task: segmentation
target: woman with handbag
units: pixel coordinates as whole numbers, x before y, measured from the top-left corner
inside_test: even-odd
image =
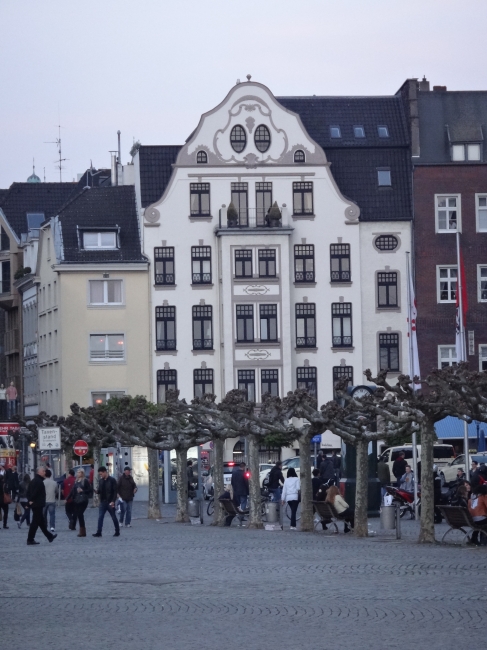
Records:
[[[300,481],[294,468],[290,468],[287,472],[287,478],[285,479],[281,498],[283,506],[287,500],[291,510],[291,521],[290,530],[296,530],[296,516],[300,495]]]
[[[20,530],[23,522],[26,521],[29,527],[31,522],[31,516],[30,518],[31,511],[28,503],[27,492],[31,479],[29,474],[25,474],[21,483],[20,482],[19,491],[18,504],[23,508],[23,512],[21,516],[17,525]]]
[[[9,510],[8,506],[12,501],[11,497],[7,490],[8,488],[6,479],[7,477],[6,473],[2,473],[4,474],[0,474],[0,506],[3,512],[3,528],[8,529],[7,523]]]
[[[91,488],[89,481],[86,479],[84,471],[80,469],[77,471],[76,480],[68,498],[73,500],[74,504],[73,527],[76,528],[76,521],[79,520],[79,532],[78,537],[86,537],[86,530],[84,517],[84,513],[87,507]]]

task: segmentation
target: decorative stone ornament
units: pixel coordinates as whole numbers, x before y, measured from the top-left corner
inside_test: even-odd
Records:
[[[146,220],[150,223],[155,223],[159,221],[160,219],[160,213],[158,209],[154,207],[150,207],[145,210],[144,216]]]

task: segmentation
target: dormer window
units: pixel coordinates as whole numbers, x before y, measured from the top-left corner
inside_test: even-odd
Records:
[[[481,161],[481,153],[480,144],[453,144],[451,150],[452,161]]]
[[[36,213],[26,213],[28,229],[29,231],[33,229],[39,229],[41,225],[45,219],[45,213],[36,212]]]
[[[353,127],[354,133],[354,137],[357,138],[365,138],[365,131],[363,126],[358,125]]]
[[[390,169],[387,168],[377,169],[378,179],[378,186],[386,187],[390,187],[392,183],[391,182],[391,173]]]
[[[204,151],[198,151],[196,161],[199,164],[206,164],[208,161],[207,153]]]
[[[104,231],[100,232],[94,231],[89,231],[87,232],[83,232],[83,248],[86,250],[104,250],[117,249],[117,233],[114,231]]]
[[[389,134],[388,127],[384,125],[380,125],[377,127],[378,131],[378,136],[381,138],[388,138],[389,136]]]
[[[297,163],[305,163],[305,154],[303,150],[296,150],[294,154],[294,162]]]
[[[334,126],[330,126],[330,137],[333,138],[341,138],[341,131],[339,126],[335,125]]]
[[[240,153],[245,149],[247,140],[246,135],[244,128],[240,125],[237,125],[232,128],[230,135],[230,142],[232,147],[235,152]]]

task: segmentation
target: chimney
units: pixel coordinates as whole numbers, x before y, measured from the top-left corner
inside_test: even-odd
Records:
[[[111,154],[111,185],[115,187],[118,183],[117,182],[117,152],[112,151]]]
[[[430,91],[430,84],[428,80],[427,80],[425,76],[423,76],[423,78],[419,83],[419,90],[422,92],[426,92]]]
[[[447,91],[447,87],[445,86],[433,86],[433,91],[436,92],[445,92]]]

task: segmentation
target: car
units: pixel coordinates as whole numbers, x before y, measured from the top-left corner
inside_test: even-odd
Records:
[[[441,468],[439,473],[445,484],[456,481],[458,468],[465,472],[465,457],[463,453],[449,463]],[[470,454],[470,461],[475,460],[479,463],[487,461],[487,452],[479,452],[475,454]]]
[[[395,480],[392,472],[393,464],[394,462],[401,452],[404,452],[406,461],[412,461],[413,452],[411,443],[402,445],[391,447],[383,451],[378,460],[385,462],[389,467],[391,475],[391,480]],[[434,458],[434,463],[441,469],[449,464],[454,458],[454,450],[452,445],[448,444],[435,444],[433,452]],[[417,444],[417,454],[418,466],[420,466],[421,460],[421,445]]]
[[[214,496],[214,481],[213,477],[214,473],[214,466],[211,466],[209,471],[202,471],[202,487],[203,497],[206,501],[212,496]],[[231,483],[231,479],[232,473],[237,463],[233,461],[223,462],[224,468],[224,484],[225,488],[229,487]]]

